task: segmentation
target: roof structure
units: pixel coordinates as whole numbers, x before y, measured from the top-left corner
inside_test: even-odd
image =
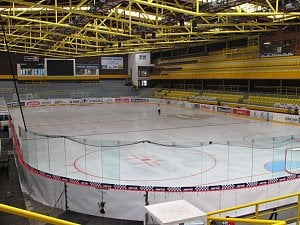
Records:
[[[0,0],[0,9],[2,28],[0,32],[0,51],[6,51],[4,39],[5,34],[10,51],[43,56],[65,58],[124,54],[140,52],[153,52],[179,48],[192,47],[198,45],[214,43],[226,40],[233,40],[275,31],[291,26],[300,25],[300,1],[296,0],[26,0]]]

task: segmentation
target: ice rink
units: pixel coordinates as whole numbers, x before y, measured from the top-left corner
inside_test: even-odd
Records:
[[[298,155],[294,155],[292,161],[286,160],[286,149],[300,147],[299,137],[300,129],[296,126],[237,116],[233,116],[220,113],[189,109],[168,105],[161,105],[161,116],[157,114],[156,104],[144,103],[115,103],[113,104],[97,104],[82,106],[59,106],[27,107],[23,108],[27,129],[40,134],[65,136],[68,138],[38,136],[23,138],[22,148],[28,149],[28,153],[23,155],[30,165],[40,170],[67,177],[95,182],[145,186],[200,186],[246,182],[252,182],[287,175],[286,166],[296,171],[299,166]],[[23,126],[19,109],[11,109],[11,114],[15,125]],[[298,137],[294,139],[291,135]]]

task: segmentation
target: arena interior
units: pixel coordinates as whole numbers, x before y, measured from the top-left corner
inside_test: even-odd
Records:
[[[300,0],[294,0],[50,0],[0,0],[0,141],[0,223],[12,225],[63,224],[147,225],[162,224],[166,225],[187,224],[191,225],[230,224],[299,224],[300,218],[300,115]]]

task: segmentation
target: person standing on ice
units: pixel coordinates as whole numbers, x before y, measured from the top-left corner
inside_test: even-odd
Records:
[[[160,117],[161,111],[160,104],[158,104],[157,107],[157,113]]]

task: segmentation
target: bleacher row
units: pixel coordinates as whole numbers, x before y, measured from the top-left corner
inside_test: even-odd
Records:
[[[155,92],[153,97],[156,98],[166,99],[173,100],[184,101],[188,101],[191,96],[199,95],[198,94],[198,92],[190,91],[178,91],[174,90],[170,91],[171,90],[162,89],[162,90]]]
[[[162,59],[158,60],[157,64],[158,66],[162,66],[180,64],[189,64],[189,62],[217,62],[227,60],[231,60],[233,56],[235,60],[242,59],[249,59],[249,57],[254,58],[252,54],[256,55],[259,53],[259,49],[257,45],[253,47],[244,47],[231,49],[227,49],[220,51],[214,51],[203,54],[191,55],[185,56],[175,57],[168,59]],[[231,55],[230,59],[228,59],[228,55]],[[242,52],[242,57],[241,55]]]
[[[226,49],[222,51],[209,52],[209,54],[204,56],[182,56],[182,58],[168,59],[160,59],[157,63],[157,68],[160,68],[160,74],[156,75],[183,75],[187,73],[190,74],[199,75],[199,71],[204,71],[207,73],[214,73],[222,71],[226,71],[226,69],[230,69],[232,71],[244,73],[245,71],[252,72],[267,72],[280,70],[285,71],[291,71],[298,70],[300,63],[299,57],[296,56],[290,57],[260,58],[258,48],[245,47],[247,48],[242,48]],[[250,56],[251,60],[248,60]]]
[[[250,71],[257,70],[266,69],[267,72],[273,68],[276,70],[280,69],[285,70],[290,69],[290,70],[298,68],[300,64],[300,60],[297,61],[289,59],[273,60],[268,59],[264,60],[258,60],[254,59],[251,61],[244,60],[234,61],[212,62],[208,63],[204,62],[200,62],[192,64],[183,64],[175,66],[173,65],[166,66],[162,68],[161,75],[166,74],[163,72],[168,72],[173,71],[179,74],[185,72],[198,72],[202,70],[214,72],[219,70],[223,71],[225,69],[229,69],[238,71],[246,69]]]
[[[277,107],[292,106],[292,105],[299,106],[300,102],[300,99],[298,98],[291,98],[273,97],[255,96],[250,96],[242,102],[246,103],[244,104],[251,104],[262,105],[266,106]]]
[[[300,98],[298,97],[291,98],[276,96],[277,97],[271,96],[267,96],[251,95],[243,94],[221,93],[205,92],[201,93],[197,91],[186,91],[174,90],[162,89],[155,92],[153,97],[156,98],[173,100],[182,101],[187,101],[195,103],[209,104],[213,104],[215,105],[219,104],[223,104],[229,105],[233,103],[239,106],[247,105],[260,106],[279,108],[289,110],[293,110],[300,107]]]

